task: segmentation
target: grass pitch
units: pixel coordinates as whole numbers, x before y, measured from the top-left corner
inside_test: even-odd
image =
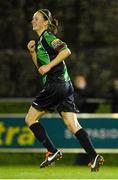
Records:
[[[10,165],[4,166],[1,165],[0,168],[0,179],[118,179],[118,170],[117,166],[105,166],[101,167],[100,171],[95,173],[91,173],[89,167],[77,166],[67,166],[61,165],[63,166],[52,166],[41,169],[36,165],[32,166],[34,165],[18,165],[14,166]]]

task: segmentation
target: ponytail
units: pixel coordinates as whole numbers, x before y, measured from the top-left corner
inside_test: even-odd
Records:
[[[52,19],[51,23],[50,23],[48,28],[52,33],[56,34],[58,31],[58,20],[54,18],[55,19]]]

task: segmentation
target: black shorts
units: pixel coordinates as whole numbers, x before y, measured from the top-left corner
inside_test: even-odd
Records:
[[[74,93],[73,87],[71,81],[67,81],[69,82],[57,82],[47,83],[39,94],[33,102],[32,105],[35,109],[37,109],[41,111],[54,112],[59,112],[59,113],[63,111],[64,112],[73,112],[78,113],[79,111],[75,104],[74,100],[73,91]]]

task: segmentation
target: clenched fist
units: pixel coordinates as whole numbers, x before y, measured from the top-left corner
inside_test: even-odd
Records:
[[[31,40],[28,44],[27,46],[28,50],[32,53],[35,52],[35,40]]]

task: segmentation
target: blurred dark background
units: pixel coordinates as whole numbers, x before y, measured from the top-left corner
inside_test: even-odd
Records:
[[[81,74],[85,75],[87,79],[89,88],[91,88],[94,94],[94,97],[100,97],[111,87],[113,79],[118,77],[118,50],[117,52],[118,44],[118,0],[67,0],[65,1],[59,0],[10,0],[8,1],[0,1],[0,70],[0,97],[32,97],[36,95],[38,91],[41,87],[40,77],[36,69],[33,64],[27,49],[27,44],[29,40],[37,38],[35,34],[32,30],[31,23],[32,16],[34,12],[41,8],[48,8],[52,13],[59,21],[59,31],[58,35],[61,39],[67,43],[72,52],[71,56],[66,62],[73,82],[76,75]]]

